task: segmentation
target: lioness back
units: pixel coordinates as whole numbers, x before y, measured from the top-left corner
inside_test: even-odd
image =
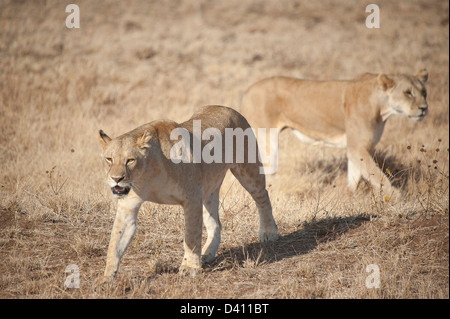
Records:
[[[338,136],[345,133],[343,99],[346,85],[346,81],[313,81],[282,77],[274,77],[258,82],[248,90],[243,99],[240,111],[247,119],[253,128],[264,127],[282,128],[287,127],[302,126],[302,133],[314,139],[327,139],[331,136]],[[290,105],[298,105],[295,109]]]
[[[192,131],[193,121],[201,121],[202,128],[216,128],[223,132],[225,128],[235,128],[239,127],[245,129],[251,127],[245,118],[245,117],[235,110],[231,108],[223,106],[211,105],[202,107],[195,112],[189,120],[180,124],[180,126],[185,127],[188,131]]]

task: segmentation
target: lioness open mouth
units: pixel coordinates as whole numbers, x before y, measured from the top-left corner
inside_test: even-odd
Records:
[[[426,114],[420,114],[422,115],[414,116],[410,116],[408,117],[414,121],[419,122],[420,122],[424,119]]]
[[[117,185],[111,188],[113,194],[116,195],[127,195],[129,193],[130,189],[130,187],[121,187]]]

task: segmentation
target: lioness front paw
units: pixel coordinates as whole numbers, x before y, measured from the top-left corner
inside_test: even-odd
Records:
[[[113,283],[114,277],[107,276],[103,276],[99,278],[94,282],[94,290],[98,292],[103,291],[104,291]]]
[[[202,255],[202,260],[201,258],[202,264],[202,265],[210,263],[215,259],[215,255],[216,254],[206,253]]]
[[[279,237],[278,233],[278,229],[275,223],[271,223],[269,226],[265,227],[261,227],[259,231],[259,240],[262,244],[263,243],[270,241],[277,241]]]
[[[259,238],[261,243],[269,242],[273,242],[278,240],[279,239],[279,235],[277,231],[277,229],[269,231],[261,232],[260,233]]]

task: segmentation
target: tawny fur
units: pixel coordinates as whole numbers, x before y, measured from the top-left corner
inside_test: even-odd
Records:
[[[213,260],[220,242],[221,227],[218,214],[219,202],[219,191],[228,168],[254,199],[258,209],[260,220],[259,238],[261,242],[272,241],[278,238],[277,227],[272,215],[272,209],[265,182],[265,175],[260,173],[259,169],[261,165],[257,155],[255,163],[235,163],[204,163],[174,163],[170,157],[170,151],[177,140],[170,140],[170,134],[176,128],[185,128],[192,134],[194,120],[201,120],[202,130],[209,128],[217,128],[224,135],[225,128],[237,128],[248,129],[249,125],[245,118],[233,109],[219,106],[208,106],[203,108],[189,120],[181,124],[171,121],[162,120],[149,123],[139,127],[132,131],[113,139],[109,138],[104,132],[100,130],[98,137],[103,150],[103,156],[107,173],[107,182],[110,187],[122,190],[130,189],[128,194],[115,194],[118,199],[118,207],[111,235],[104,275],[106,279],[114,276],[118,269],[120,261],[135,233],[137,213],[143,201],[151,201],[156,203],[181,205],[184,209],[185,227],[185,237],[184,242],[185,254],[179,270],[193,274],[201,270],[201,254],[206,262]],[[201,251],[202,224],[206,226],[208,237],[205,245]],[[210,141],[202,141],[202,147]],[[247,159],[247,147],[244,147]]]
[[[262,80],[250,87],[243,97],[240,111],[247,119],[254,129],[261,128],[276,128],[278,133],[285,128],[291,128],[301,141],[312,144],[346,148],[348,163],[348,186],[352,191],[356,189],[361,177],[367,180],[377,189],[382,188],[385,194],[391,195],[397,192],[372,158],[375,146],[380,141],[386,121],[391,115],[400,114],[417,121],[422,121],[428,111],[425,84],[428,78],[428,71],[422,70],[416,76],[403,74],[387,75],[365,74],[353,80],[345,81],[313,81],[282,77],[273,77]],[[277,164],[277,152],[272,152],[270,171],[275,171]]]

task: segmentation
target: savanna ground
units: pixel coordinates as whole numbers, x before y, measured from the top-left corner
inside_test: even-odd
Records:
[[[367,29],[365,6],[373,1],[258,1],[254,0],[208,1],[0,1],[0,298],[449,298],[449,24],[448,1],[376,1],[380,8],[381,29]],[[398,116],[390,118],[377,152],[378,161],[404,196],[396,202],[383,200],[362,182],[354,195],[346,191],[346,151],[300,144],[288,129],[280,135],[279,173],[269,180],[269,190],[281,238],[276,244],[258,244],[258,220],[255,206],[249,195],[229,178],[222,189],[220,215],[223,228],[222,242],[215,260],[196,278],[178,276],[177,270],[183,255],[183,217],[181,208],[147,203],[141,208],[136,235],[124,257],[117,278],[112,285],[100,288],[95,284],[104,271],[107,247],[114,217],[115,203],[105,182],[96,134],[100,127],[113,137],[154,119],[169,118],[178,121],[186,120],[197,107],[208,104],[222,104],[238,109],[243,92],[255,81],[268,76],[283,75],[315,79],[350,79],[363,72],[414,73],[425,67],[429,70],[428,94],[429,116],[420,124]],[[67,29],[65,6],[72,2],[79,4],[81,21],[80,29]],[[80,288],[66,289],[66,267],[70,264],[78,265],[80,273]],[[375,264],[380,270],[380,288],[366,288],[366,266]]]

